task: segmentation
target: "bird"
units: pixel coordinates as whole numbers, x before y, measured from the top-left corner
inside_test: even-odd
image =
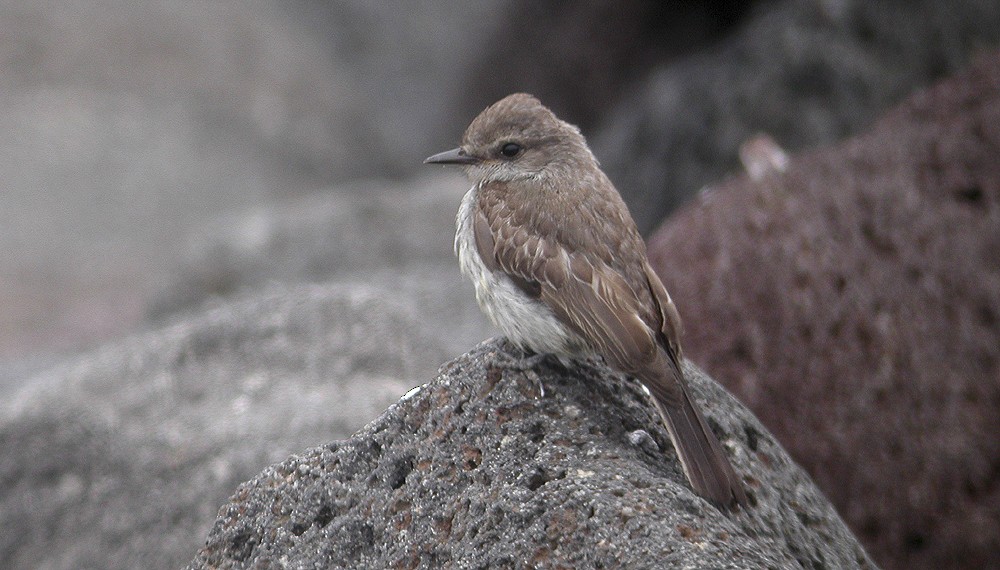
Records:
[[[681,320],[672,298],[648,262],[646,246],[625,203],[595,158],[579,128],[562,120],[530,93],[514,93],[485,108],[467,127],[459,147],[427,157],[426,164],[461,165],[473,185],[461,201],[456,221],[455,249],[461,272],[473,282],[478,304],[491,321],[514,343],[538,355],[554,355],[564,361],[599,356],[612,367],[635,378],[648,390],[669,434],[684,473],[694,491],[721,509],[730,510],[748,505],[742,483],[691,395],[682,367]]]

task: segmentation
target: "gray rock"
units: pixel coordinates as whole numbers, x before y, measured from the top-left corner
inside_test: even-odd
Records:
[[[698,369],[688,367],[694,391],[747,483],[753,507],[727,517],[689,490],[666,434],[639,385],[594,362],[569,370],[550,362],[525,371],[521,353],[502,340],[489,342],[443,367],[437,378],[409,395],[348,440],[305,451],[267,469],[239,488],[222,510],[206,544],[188,568],[571,568],[875,568],[866,554],[816,487],[753,416]],[[630,434],[647,429],[655,441],[652,446],[632,444]]]
[[[465,352],[492,330],[475,305],[471,284],[462,281],[453,252],[455,217],[461,198],[469,184],[458,171],[433,173],[401,185],[377,180],[343,184],[324,193],[290,199],[220,217],[190,236],[169,279],[163,279],[147,313],[155,320],[182,311],[195,309],[206,300],[254,290],[268,285],[335,280],[363,287],[369,282],[394,291],[397,301],[421,316],[424,334],[449,346],[452,354]]]
[[[673,209],[703,187],[739,169],[738,146],[762,131],[769,134],[783,147],[793,151],[832,142],[856,132],[915,88],[966,66],[970,56],[1000,41],[1000,3],[990,0],[969,0],[948,3],[926,0],[902,3],[894,0],[792,1],[760,4],[741,29],[712,47],[688,56],[664,61],[649,72],[602,118],[591,141],[594,151],[627,200],[642,231],[649,232]]]
[[[383,178],[417,170],[429,144],[430,127],[448,107],[434,103],[439,87],[477,53],[469,39],[491,25],[493,12],[503,1],[466,1],[438,0],[402,9],[392,3],[252,0],[183,3],[95,0],[91,2],[42,4],[4,1],[0,7],[0,132],[0,177],[3,181],[3,206],[0,210],[0,359],[49,350],[79,350],[134,329],[142,321],[145,306],[190,232],[224,214],[267,203],[277,196],[300,195],[344,181],[375,175]]]
[[[339,285],[298,286],[206,308],[200,314],[110,345],[30,378],[26,388],[0,404],[0,558],[9,569],[146,568],[178,568],[203,541],[218,507],[239,483],[297,449],[348,436],[434,371],[447,354],[417,323],[421,319],[390,293],[372,286]]]
[[[652,67],[706,50],[733,32],[761,4],[769,7],[776,2],[718,0],[649,2],[642,0],[620,0],[614,3],[594,2],[511,0],[503,5],[494,28],[485,30],[481,42],[491,46],[502,45],[504,49],[489,49],[474,57],[460,76],[462,80],[446,91],[455,120],[468,122],[487,105],[515,91],[525,91],[535,94],[560,117],[569,120],[587,132],[613,108],[616,101],[632,92],[637,81],[641,83]],[[446,140],[457,141],[453,129]],[[441,129],[446,138],[450,131]]]

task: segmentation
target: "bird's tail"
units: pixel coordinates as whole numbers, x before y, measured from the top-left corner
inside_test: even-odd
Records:
[[[679,386],[680,390],[670,390],[666,393],[650,386],[654,401],[667,427],[684,472],[695,492],[722,508],[731,509],[736,505],[747,507],[747,498],[740,479],[735,472],[719,442],[693,401],[679,366],[674,365],[673,370],[678,376],[675,386]]]

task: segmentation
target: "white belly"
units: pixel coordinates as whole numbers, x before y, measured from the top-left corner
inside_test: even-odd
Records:
[[[477,188],[473,186],[463,198],[456,220],[455,248],[461,271],[472,280],[479,306],[493,323],[514,343],[538,353],[550,353],[562,356],[574,356],[586,351],[585,344],[581,338],[562,324],[545,304],[529,297],[503,273],[490,271],[484,264],[476,249],[472,220]]]

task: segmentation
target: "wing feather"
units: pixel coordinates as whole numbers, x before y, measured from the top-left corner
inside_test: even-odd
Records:
[[[663,312],[649,309],[658,292],[650,286],[649,272],[644,272],[645,259],[640,236],[630,234],[622,238],[629,246],[602,235],[595,235],[593,229],[602,224],[586,224],[586,230],[572,237],[558,233],[556,220],[541,217],[546,213],[539,210],[530,211],[532,223],[527,223],[525,209],[514,210],[509,207],[509,193],[517,191],[513,185],[489,184],[481,187],[474,222],[477,250],[490,269],[503,271],[527,294],[544,302],[560,321],[584,339],[595,351],[604,355],[616,367],[626,372],[639,373],[656,360],[664,319]]]

